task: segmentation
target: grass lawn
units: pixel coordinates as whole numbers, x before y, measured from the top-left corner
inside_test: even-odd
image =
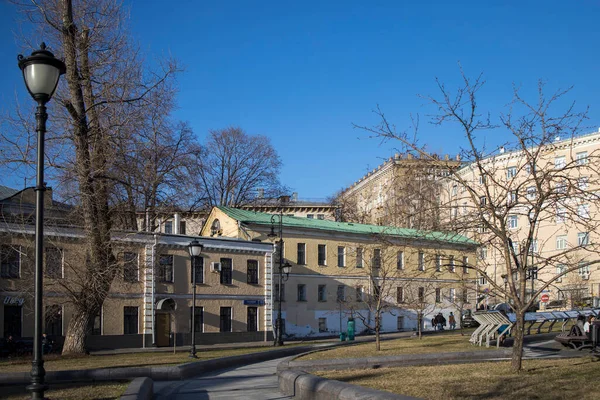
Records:
[[[424,335],[421,340],[417,337],[405,338],[381,341],[381,350],[376,352],[374,342],[365,343],[349,346],[345,346],[323,351],[315,352],[298,358],[298,360],[312,360],[346,358],[355,358],[385,356],[390,356],[404,354],[419,354],[439,352],[453,352],[468,351],[489,350],[485,347],[475,346],[469,343],[470,334],[473,330],[468,330],[463,337],[455,331],[438,334]],[[489,349],[496,349],[494,346]]]
[[[111,383],[65,387],[64,385],[51,385],[49,390],[45,391],[45,397],[53,400],[57,399],[66,400],[107,400],[118,399],[123,393],[130,382],[117,383],[111,382]],[[4,388],[1,398],[7,400],[27,400],[31,398],[29,392],[24,392],[22,388]],[[8,394],[6,390],[21,390],[21,393]]]
[[[136,353],[109,355],[93,355],[71,356],[65,357],[53,354],[44,356],[44,366],[46,371],[91,369],[96,368],[146,366],[171,365],[183,364],[194,361],[188,357],[188,352],[148,352],[144,353]],[[202,350],[197,352],[198,360],[206,360],[215,358],[232,356],[270,350],[274,347],[249,347],[238,349],[217,349],[208,351]],[[26,372],[31,370],[31,356],[15,359],[3,359],[0,363],[0,373],[15,372]]]
[[[510,362],[426,366],[393,368],[385,368],[373,370],[329,371],[314,373],[321,376],[358,385],[426,399],[541,399],[545,400],[566,399],[590,400],[599,398],[596,378],[600,375],[600,362],[593,361],[591,357],[574,359],[550,360],[524,360],[524,370],[518,374],[511,372]]]

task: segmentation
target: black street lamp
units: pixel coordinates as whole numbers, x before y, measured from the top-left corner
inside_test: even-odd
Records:
[[[278,261],[279,265],[278,269],[279,273],[278,298],[278,313],[276,325],[276,330],[274,344],[276,346],[283,346],[283,331],[282,308],[282,284],[289,279],[289,274],[291,271],[292,265],[287,262],[284,263],[283,253],[284,249],[283,232],[283,207],[282,207],[279,214],[274,214],[271,218],[271,231],[268,235],[269,238],[274,238],[279,237],[278,246],[279,259]],[[279,230],[279,236],[275,232],[275,220],[277,216],[279,218],[279,222],[278,226]],[[284,199],[283,195],[281,199]]]
[[[66,72],[66,65],[46,49],[45,43],[41,43],[39,50],[33,51],[29,57],[18,56],[18,65],[22,72],[27,89],[33,98],[38,104],[36,112],[37,150],[36,200],[35,235],[35,253],[34,318],[33,357],[31,375],[31,383],[27,388],[31,393],[33,399],[43,399],[47,385],[45,385],[45,373],[42,349],[42,312],[43,290],[43,253],[44,243],[43,232],[44,198],[45,187],[44,178],[44,145],[46,129],[46,122],[48,117],[45,104],[50,100],[56,89],[60,76]]]
[[[192,288],[192,305],[191,328],[191,345],[189,357],[192,358],[197,358],[196,353],[195,338],[196,334],[195,329],[195,318],[196,296],[196,270],[197,260],[201,253],[203,249],[203,245],[196,240],[193,240],[188,246],[189,253],[191,258]]]

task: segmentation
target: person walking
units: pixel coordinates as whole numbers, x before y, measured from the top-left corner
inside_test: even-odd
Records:
[[[438,319],[437,315],[435,316],[434,316],[431,322],[432,326],[435,332],[437,329]]]
[[[448,320],[449,324],[449,328],[452,330],[456,329],[456,322],[455,317],[453,313],[454,312],[450,312],[449,318]]]

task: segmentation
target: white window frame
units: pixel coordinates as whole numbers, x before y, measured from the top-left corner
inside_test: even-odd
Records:
[[[555,156],[554,163],[554,168],[557,169],[562,169],[566,167],[566,156]]]
[[[585,219],[589,219],[590,217],[590,209],[589,204],[581,204],[579,205],[578,206],[577,211],[579,218]]]
[[[481,260],[485,260],[486,259],[488,255],[488,251],[487,246],[481,246],[479,249],[479,257]]]
[[[422,272],[425,271],[425,254],[423,251],[419,251],[418,254],[418,270]]]
[[[507,220],[508,229],[517,229],[518,227],[518,216],[516,215],[508,215]]]
[[[438,254],[436,256],[436,272],[441,272],[442,270],[442,255]]]
[[[404,270],[405,266],[404,255],[404,251],[398,251],[397,254],[397,269],[400,270]]]
[[[556,223],[564,223],[566,218],[566,208],[562,206],[558,206],[556,210]]]
[[[507,179],[510,179],[516,177],[517,173],[517,167],[515,166],[510,166],[512,167],[507,167],[506,171],[506,175]]]
[[[585,246],[590,244],[590,236],[589,232],[578,232],[577,236],[578,240],[578,246]]]
[[[579,165],[587,165],[589,160],[588,157],[588,153],[587,151],[584,151],[576,153],[576,164]]]
[[[338,267],[342,268],[345,267],[346,267],[346,247],[344,246],[338,246],[337,249],[338,254],[337,255]],[[341,259],[342,263],[340,266],[340,257],[341,255]],[[340,250],[341,250],[341,254],[340,254]]]
[[[556,250],[563,250],[567,249],[568,244],[567,241],[567,235],[560,235],[556,236]]]
[[[583,190],[587,190],[589,186],[589,179],[587,176],[583,176],[583,177],[578,178],[577,183],[578,189]]]
[[[537,192],[537,188],[534,186],[529,186],[528,188],[527,186],[526,195],[527,199],[532,200],[533,200],[536,198]]]

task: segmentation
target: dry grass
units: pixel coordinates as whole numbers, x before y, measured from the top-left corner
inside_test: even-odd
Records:
[[[116,383],[112,382],[110,383],[89,385],[87,386],[72,386],[70,387],[51,385],[49,390],[45,392],[45,397],[49,399],[74,400],[107,400],[118,399],[123,393],[130,382]],[[31,398],[29,392],[25,392],[23,388],[13,388],[13,390],[18,390],[21,392],[10,394],[6,391],[10,388],[4,388],[1,398],[8,400],[25,400]]]
[[[177,365],[187,363],[195,360],[190,359],[187,352],[180,352],[176,353],[168,352],[148,352],[146,353],[136,353],[109,355],[88,355],[64,357],[59,355],[50,355],[44,356],[44,366],[46,371],[67,370],[76,370],[113,367],[136,367],[166,365]],[[249,348],[221,350],[198,351],[198,361],[244,354],[263,351],[272,350],[274,347],[247,347]],[[26,372],[31,370],[31,357],[23,358],[3,360],[0,363],[0,373],[17,372]]]
[[[487,350],[487,348],[478,346],[473,346],[469,342],[471,330],[462,337],[459,333],[453,332],[431,335],[426,335],[419,339],[415,337],[381,341],[381,351],[375,351],[375,342],[356,344],[358,345],[339,347],[334,349],[312,353],[297,359],[301,360],[311,360],[345,358],[356,358],[399,355],[402,354],[420,354],[429,353],[470,351]]]
[[[518,374],[511,371],[509,362],[426,366],[395,368],[386,368],[374,370],[330,371],[314,373],[321,376],[363,386],[426,399],[541,399],[548,400],[568,398],[582,400],[598,399],[597,377],[600,376],[600,362],[596,362],[590,357],[575,359],[549,360],[524,360],[524,371]]]

